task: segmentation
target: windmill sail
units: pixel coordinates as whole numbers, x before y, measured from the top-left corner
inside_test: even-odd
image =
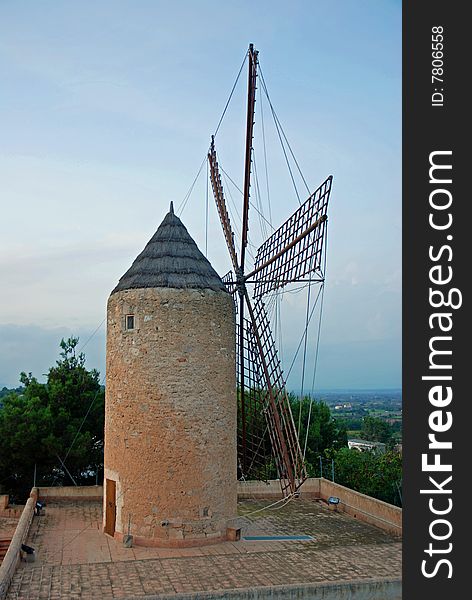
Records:
[[[250,326],[247,337],[250,344],[254,350],[252,354],[254,358],[251,366],[258,374],[258,390],[260,394],[263,413],[265,417],[273,455],[284,494],[296,491],[300,485],[306,478],[305,466],[298,439],[282,372],[280,362],[263,301],[258,298],[252,307],[250,299],[246,297],[247,305],[250,318]],[[256,431],[252,437],[256,437]]]
[[[238,410],[238,468],[241,479],[267,480],[277,476],[277,471],[273,462],[273,454],[269,432],[265,414],[267,407],[267,390],[259,350],[251,321],[245,318],[242,336],[240,334],[240,323],[237,324],[237,349],[236,354],[238,362],[237,368]],[[240,359],[244,355],[245,368],[241,370]],[[244,372],[244,382],[241,382],[241,372]],[[240,344],[241,338],[243,342],[243,348],[241,353]]]
[[[245,158],[241,237],[238,255],[223,190],[213,135],[208,155],[209,171],[213,193],[233,268],[224,278],[225,286],[233,296],[238,317],[236,336],[238,415],[238,471],[241,478],[260,479],[279,478],[284,496],[295,493],[307,476],[279,359],[263,299],[265,294],[283,287],[293,281],[307,281],[306,276],[310,274],[309,282],[325,280],[322,270],[323,243],[326,227],[328,202],[333,178],[328,178],[258,250],[253,270],[247,275],[245,271],[245,256],[248,243],[249,215],[254,116],[258,54],[251,43],[247,57],[249,62]],[[248,291],[248,284],[255,285],[251,299]]]
[[[291,282],[299,281],[309,273],[321,273],[322,265],[323,243],[327,216],[326,216],[333,176],[329,176],[294,214],[261,245],[256,254],[254,270],[245,277],[255,283],[254,297],[260,297],[269,292],[280,288]]]
[[[238,269],[238,261],[234,241],[234,234],[232,230],[231,224],[225,201],[221,179],[214,144],[213,138],[208,156],[208,160],[210,169],[210,177],[214,196],[227,245],[234,269]]]

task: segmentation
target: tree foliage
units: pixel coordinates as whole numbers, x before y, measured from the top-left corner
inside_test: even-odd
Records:
[[[385,421],[377,417],[367,416],[363,418],[362,429],[360,434],[362,438],[367,440],[384,443],[388,445],[393,444],[393,435],[394,431],[391,425]]]
[[[301,398],[291,395],[290,400],[293,417],[298,431],[299,428],[299,438],[302,451],[304,453],[306,445],[305,457],[309,474],[314,475],[316,471],[318,462],[320,456],[325,456],[326,451],[330,449],[336,450],[347,445],[347,434],[345,426],[332,417],[330,410],[326,403],[322,401],[318,401],[307,396]]]
[[[3,398],[3,407],[0,411],[0,481],[6,489],[23,492],[31,487],[36,464],[37,480],[43,485],[54,483],[72,484],[71,475],[77,483],[86,482],[103,462],[104,392],[100,384],[98,370],[86,370],[84,353],[77,354],[78,338],[72,337],[60,343],[60,359],[49,370],[46,383],[40,383],[31,374],[21,373],[20,379],[24,389],[22,393],[11,393]],[[62,465],[61,460],[65,462],[66,468]]]
[[[352,489],[392,504],[401,505],[402,458],[399,453],[392,451],[381,454],[373,452],[360,452],[355,449],[342,448],[336,452],[334,459],[335,463],[336,482]]]
[[[14,389],[11,389],[4,386],[0,391],[0,408],[2,405],[2,401],[3,397],[8,396],[13,392],[19,393],[23,393],[24,389],[22,386],[20,386]]]

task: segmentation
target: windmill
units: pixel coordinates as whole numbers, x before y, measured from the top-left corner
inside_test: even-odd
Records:
[[[232,265],[232,270],[222,279],[234,298],[237,314],[238,450],[238,469],[240,478],[266,479],[275,465],[284,497],[294,494],[307,477],[304,461],[286,389],[282,370],[264,301],[265,296],[295,282],[324,282],[322,256],[327,220],[327,210],[333,176],[328,177],[308,198],[258,249],[252,271],[246,272],[246,250],[248,242],[249,216],[254,119],[258,62],[258,53],[251,43],[248,53],[248,89],[241,245],[238,253],[226,204],[213,136],[208,154],[209,172],[213,193]]]

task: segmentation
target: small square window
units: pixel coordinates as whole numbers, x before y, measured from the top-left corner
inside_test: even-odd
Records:
[[[135,327],[135,322],[134,315],[126,315],[125,320],[125,329],[128,330],[133,330]]]

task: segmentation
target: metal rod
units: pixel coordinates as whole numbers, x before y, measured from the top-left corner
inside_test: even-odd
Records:
[[[77,485],[77,484],[75,480],[67,468],[65,464],[58,454],[56,454],[56,456],[61,463],[67,473],[74,484],[76,487]]]

